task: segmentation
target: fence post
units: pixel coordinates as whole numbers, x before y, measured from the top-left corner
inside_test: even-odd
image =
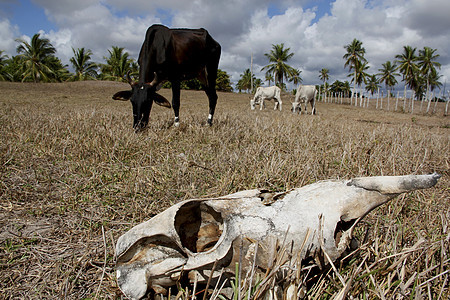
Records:
[[[389,111],[390,107],[390,90],[388,90],[387,95],[387,111]]]
[[[447,116],[448,108],[448,104],[450,100],[450,89],[448,92],[448,97],[446,97],[446,101],[445,108],[444,116]],[[444,93],[445,95],[445,90]]]
[[[379,95],[379,88],[377,88],[377,96],[376,105],[376,109],[378,109]]]
[[[434,96],[434,92],[433,91],[431,99],[429,99],[428,100],[427,110],[426,113],[428,114],[430,108],[431,102],[431,100]]]
[[[433,114],[437,113],[436,112],[438,100],[441,98],[441,92],[443,91],[440,91],[439,94],[440,95],[436,97],[435,103],[433,111]]]
[[[398,107],[398,102],[399,92],[397,92],[396,102],[395,106],[395,110],[393,111],[397,111]]]

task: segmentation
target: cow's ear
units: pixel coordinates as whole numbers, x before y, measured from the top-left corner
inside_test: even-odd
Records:
[[[130,99],[132,95],[132,90],[129,90],[125,91],[121,91],[114,94],[112,98],[115,100],[117,100],[126,101]]]
[[[164,97],[157,93],[155,93],[153,99],[155,103],[159,105],[164,107],[171,108],[171,105],[169,101]]]

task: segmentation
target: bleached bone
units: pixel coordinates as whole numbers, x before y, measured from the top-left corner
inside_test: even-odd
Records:
[[[273,248],[270,244],[278,240],[283,240],[292,245],[292,253],[300,253],[301,258],[316,258],[323,250],[333,262],[340,257],[349,245],[354,227],[370,211],[401,193],[433,187],[441,176],[435,173],[430,175],[418,175],[365,177],[339,181],[335,180],[322,181],[282,193],[270,193],[256,189],[244,191],[217,198],[187,200],[176,204],[147,221],[134,227],[119,238],[116,245],[117,265],[117,279],[119,287],[126,296],[133,299],[138,299],[144,296],[150,288],[159,293],[166,293],[166,287],[175,285],[181,274],[194,272],[206,279],[210,276],[213,264],[217,261],[216,271],[220,268],[234,267],[241,250],[242,268],[248,268],[253,263],[254,253],[257,249],[257,265],[261,268],[267,268]],[[300,251],[303,241],[305,246]]]

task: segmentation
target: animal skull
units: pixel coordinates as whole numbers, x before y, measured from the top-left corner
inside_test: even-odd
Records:
[[[266,268],[271,254],[269,248],[262,245],[278,240],[284,240],[293,245],[292,250],[294,254],[300,252],[301,258],[315,257],[323,250],[333,262],[340,257],[349,245],[354,227],[370,211],[401,193],[434,186],[441,176],[435,173],[430,175],[419,175],[364,177],[347,180],[332,180],[322,181],[282,193],[270,193],[260,190],[248,190],[217,198],[187,200],[176,204],[147,221],[134,227],[119,238],[116,247],[118,285],[124,294],[133,299],[144,297],[150,287],[158,293],[166,293],[165,288],[176,284],[183,272],[194,272],[206,279],[210,276],[213,264],[217,262],[217,268],[233,267],[242,252],[242,268],[252,265],[254,252],[257,246],[257,265],[262,268]]]

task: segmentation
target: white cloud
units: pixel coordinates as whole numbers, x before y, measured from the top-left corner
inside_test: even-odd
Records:
[[[12,25],[9,20],[5,19],[0,19],[0,50],[4,51],[4,54],[6,54],[9,56],[15,55],[17,44],[15,41],[19,36],[19,30],[17,26],[16,25]]]

